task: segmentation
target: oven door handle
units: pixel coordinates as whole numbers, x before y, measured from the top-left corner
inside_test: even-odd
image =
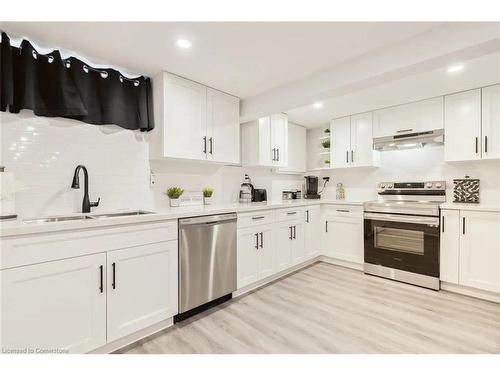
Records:
[[[403,215],[385,214],[365,212],[364,215],[364,219],[386,221],[399,222],[428,225],[432,225],[439,226],[439,217],[429,217],[417,216]]]

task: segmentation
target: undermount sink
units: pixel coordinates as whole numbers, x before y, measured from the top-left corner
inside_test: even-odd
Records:
[[[57,216],[40,218],[36,218],[23,220],[23,223],[30,224],[37,224],[57,222],[94,219],[109,218],[117,217],[134,216],[148,214],[152,214],[153,212],[139,210],[137,211],[131,211],[110,213],[96,214],[77,215],[67,216]]]

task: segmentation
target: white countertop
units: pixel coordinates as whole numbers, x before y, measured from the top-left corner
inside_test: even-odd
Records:
[[[78,220],[74,220],[46,223],[23,223],[27,218],[19,218],[16,220],[0,222],[0,237],[52,232],[103,227],[110,226],[143,223],[170,220],[188,217],[209,215],[233,212],[246,212],[270,209],[326,204],[362,205],[363,202],[328,200],[298,200],[256,203],[242,204],[238,203],[230,204],[218,204],[202,206],[174,207],[149,214],[95,219]],[[81,213],[70,213],[62,216],[78,215]],[[105,212],[94,212],[94,214],[100,214]]]
[[[500,212],[500,204],[475,204],[469,203],[471,204],[463,203],[456,203],[448,202],[440,205],[441,210],[442,209],[462,210],[479,211],[485,211]]]

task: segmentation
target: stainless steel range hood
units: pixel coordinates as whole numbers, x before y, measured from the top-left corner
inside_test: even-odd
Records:
[[[394,150],[400,150],[416,148],[420,148],[429,145],[442,145],[444,142],[444,129],[431,130],[433,131],[418,132],[375,138],[373,140],[373,149],[381,151]]]

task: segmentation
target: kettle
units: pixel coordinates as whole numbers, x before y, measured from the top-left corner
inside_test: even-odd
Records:
[[[254,188],[251,182],[251,181],[250,177],[246,174],[245,173],[244,181],[241,185],[241,186],[239,194],[239,202],[242,203],[248,203],[252,202],[252,198],[254,194]]]

